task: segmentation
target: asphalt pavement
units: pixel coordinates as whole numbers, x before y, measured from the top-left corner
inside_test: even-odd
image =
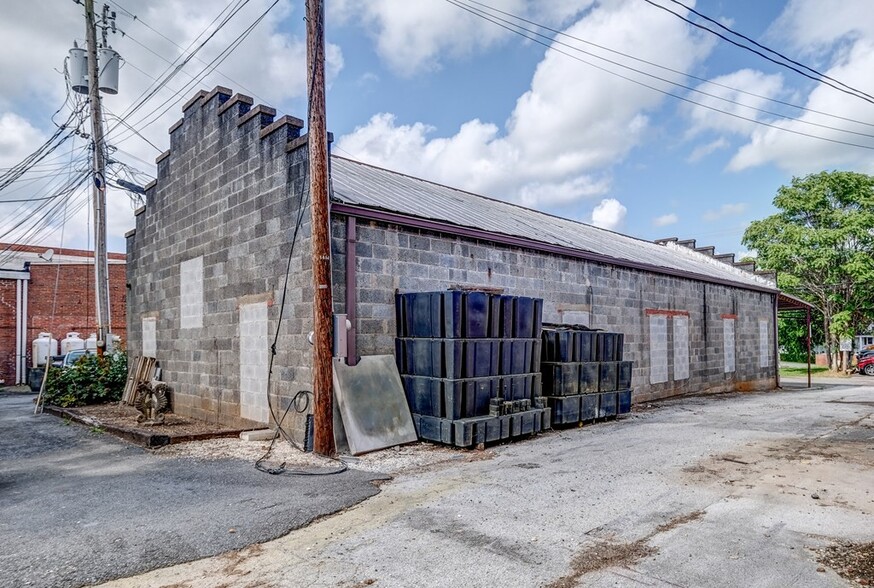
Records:
[[[184,586],[188,588],[238,587],[367,586],[438,588],[546,587],[550,588],[634,586],[731,588],[803,586],[808,588],[853,586],[822,560],[821,550],[838,544],[874,542],[874,379],[854,378],[784,391],[685,398],[641,406],[627,419],[551,433],[484,452],[468,452],[468,461],[446,463],[397,476],[370,500],[263,545],[111,582],[113,588]]]
[[[320,517],[353,505],[379,492],[372,481],[380,476],[352,469],[334,476],[272,476],[257,471],[250,462],[232,459],[216,460],[159,456],[105,434],[49,415],[33,416],[33,394],[0,393],[0,587],[78,587],[214,555],[277,538]]]

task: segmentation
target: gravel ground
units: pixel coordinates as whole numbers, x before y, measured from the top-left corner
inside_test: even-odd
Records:
[[[844,578],[860,586],[874,586],[874,542],[860,544],[848,543],[842,543],[818,550],[818,561],[832,568]]]
[[[340,458],[351,469],[375,473],[394,475],[436,465],[488,459],[495,455],[493,450],[477,451],[463,451],[427,443],[417,443],[386,449],[355,457],[345,456]],[[152,450],[156,456],[171,458],[187,457],[204,460],[235,459],[253,462],[263,456],[270,446],[270,441],[243,441],[237,438],[224,438],[175,444]],[[278,440],[268,460],[268,464],[275,467],[284,462],[287,468],[335,467],[337,462],[308,453],[302,453],[287,442]]]

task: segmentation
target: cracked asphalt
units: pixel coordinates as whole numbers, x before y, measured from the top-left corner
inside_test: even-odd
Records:
[[[480,459],[446,463],[399,475],[371,499],[265,544],[107,583],[112,587],[286,587],[315,586],[462,587],[685,586],[837,587],[854,585],[819,560],[823,549],[844,542],[874,541],[874,390],[874,379],[852,378],[817,389],[685,398],[644,407],[627,419],[553,433],[497,448]]]
[[[0,587],[79,587],[227,552],[274,539],[317,518],[353,505],[379,492],[372,481],[382,476],[351,469],[339,475],[316,477],[271,476],[255,470],[251,462],[236,459],[206,460],[157,456],[105,434],[46,414],[33,416],[33,394],[0,394]]]

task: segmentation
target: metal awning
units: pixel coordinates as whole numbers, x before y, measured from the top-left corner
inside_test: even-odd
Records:
[[[808,311],[815,309],[815,306],[801,299],[782,292],[778,293],[778,311],[791,311],[793,310]]]
[[[807,364],[808,388],[812,386],[811,377],[811,365],[810,361],[811,351],[811,310],[815,310],[815,306],[799,298],[790,295],[780,291],[777,296],[777,313],[791,313],[796,316],[802,312],[806,320],[807,350]]]

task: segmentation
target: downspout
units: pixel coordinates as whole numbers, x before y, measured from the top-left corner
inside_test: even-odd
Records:
[[[28,337],[27,338],[28,328],[28,289],[29,279],[22,279],[22,289],[23,291],[22,302],[22,356],[21,360],[22,366],[22,372],[25,376],[22,383],[26,383],[27,363]]]
[[[347,333],[347,364],[353,366],[357,364],[357,347],[356,343],[357,327],[357,274],[356,270],[357,260],[357,252],[356,217],[349,215],[346,219],[346,290],[345,294],[347,319],[352,326]]]
[[[16,385],[21,384],[22,382],[21,368],[22,364],[22,343],[23,339],[22,330],[22,280],[17,278],[16,283],[16,341],[15,364],[15,381]]]
[[[773,298],[773,320],[774,342],[773,350],[774,362],[774,369],[776,385],[776,388],[781,389],[779,370],[779,346],[778,311],[778,301],[779,295],[774,293]]]

